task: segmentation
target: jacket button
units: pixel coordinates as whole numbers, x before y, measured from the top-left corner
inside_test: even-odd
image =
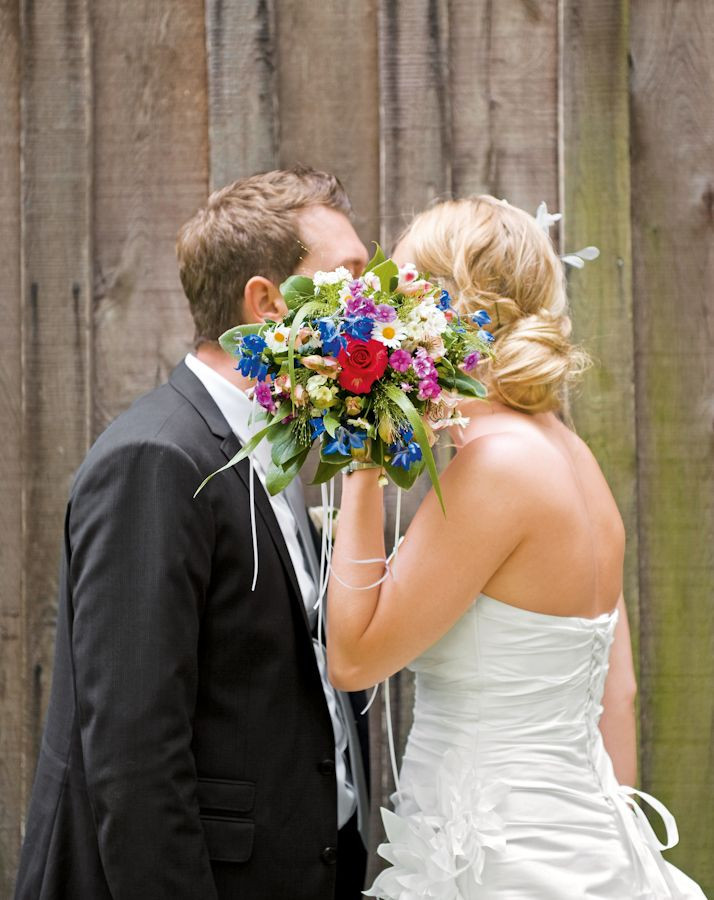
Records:
[[[318,765],[318,769],[321,774],[326,776],[333,775],[336,770],[335,760],[331,758],[328,758],[321,761]]]
[[[321,858],[324,863],[328,865],[334,865],[337,861],[337,848],[333,846],[328,846],[322,850],[321,854]]]

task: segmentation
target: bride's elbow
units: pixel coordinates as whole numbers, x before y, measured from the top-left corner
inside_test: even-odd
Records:
[[[328,651],[328,677],[330,682],[335,689],[349,692],[363,690],[371,686],[366,674],[360,666],[333,659],[331,659]]]

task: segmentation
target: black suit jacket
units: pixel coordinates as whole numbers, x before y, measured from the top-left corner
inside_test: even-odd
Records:
[[[337,834],[333,731],[313,651],[306,614],[286,546],[264,491],[255,491],[260,565],[256,591],[250,592],[253,570],[246,462],[214,478],[194,501],[191,497],[204,476],[225,464],[240,444],[199,380],[181,363],[166,384],[139,400],[100,436],[77,473],[67,508],[53,683],[16,886],[16,900],[63,898],[74,900],[210,900],[215,897],[248,900],[331,900],[334,892]]]

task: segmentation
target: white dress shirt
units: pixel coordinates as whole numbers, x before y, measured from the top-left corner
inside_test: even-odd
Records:
[[[253,402],[241,390],[189,352],[184,362],[202,383],[243,445],[266,424],[261,419],[252,424]],[[313,641],[316,657],[324,691],[333,726],[335,741],[335,762],[336,766],[338,827],[342,827],[353,815],[357,806],[356,794],[348,773],[346,760],[347,735],[334,689],[328,679],[324,650],[317,641]],[[317,589],[298,539],[298,525],[286,499],[281,493],[271,497],[265,490],[287,547],[309,617],[317,597]],[[251,454],[255,472],[264,490],[266,473],[270,462],[270,446],[265,440]],[[256,417],[261,407],[256,407]]]

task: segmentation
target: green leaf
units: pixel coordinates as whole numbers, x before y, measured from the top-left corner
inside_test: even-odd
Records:
[[[350,459],[346,457],[339,457],[337,462],[333,463],[320,459],[312,480],[310,484],[315,485],[325,483],[335,476],[338,472],[349,464]]]
[[[456,371],[454,367],[450,361],[446,357],[442,357],[439,361],[436,367],[438,372],[445,375],[452,379],[456,375]]]
[[[338,419],[333,415],[329,412],[324,416],[323,421],[325,428],[330,437],[334,438],[337,427],[339,427],[340,423]]]
[[[287,424],[277,435],[272,441],[271,452],[271,458],[273,463],[277,465],[284,465],[297,456],[303,451],[304,445],[300,442],[293,429],[291,424]]]
[[[292,275],[281,284],[279,289],[282,296],[290,310],[297,308],[309,300],[314,299],[314,283],[312,279],[308,277],[300,275]]]
[[[368,263],[362,274],[372,271],[381,263],[385,261],[386,258],[379,243],[373,242],[376,249],[372,258]]]
[[[414,407],[408,397],[394,384],[387,384],[384,389],[386,394],[405,414],[414,432],[414,436],[422,451],[422,456],[441,507],[445,515],[445,508],[441,492],[437,468],[420,415]]]
[[[238,337],[244,337],[249,334],[258,334],[267,327],[267,323],[261,322],[235,326],[222,334],[218,340],[222,349],[231,355],[235,355]]]
[[[424,465],[420,462],[415,463],[407,470],[401,467],[393,466],[384,460],[383,464],[385,471],[389,478],[399,487],[404,490],[409,490],[424,470]]]
[[[464,396],[469,396],[481,399],[485,399],[488,394],[486,387],[480,382],[473,378],[457,371],[451,381],[454,389]]]
[[[266,488],[271,495],[275,495],[285,489],[296,476],[307,458],[309,448],[304,448],[297,457],[292,460],[286,465],[275,465],[272,461],[266,474]]]
[[[220,473],[234,466],[239,462],[244,459],[260,444],[263,439],[276,433],[279,429],[284,427],[281,422],[291,411],[291,404],[287,401],[281,404],[281,405],[273,416],[269,424],[258,432],[223,466],[205,478],[193,495],[194,499],[211,479]]]
[[[374,274],[379,277],[382,289],[385,292],[389,292],[392,278],[394,277],[398,277],[398,268],[394,262],[390,259],[386,259],[374,268]]]

